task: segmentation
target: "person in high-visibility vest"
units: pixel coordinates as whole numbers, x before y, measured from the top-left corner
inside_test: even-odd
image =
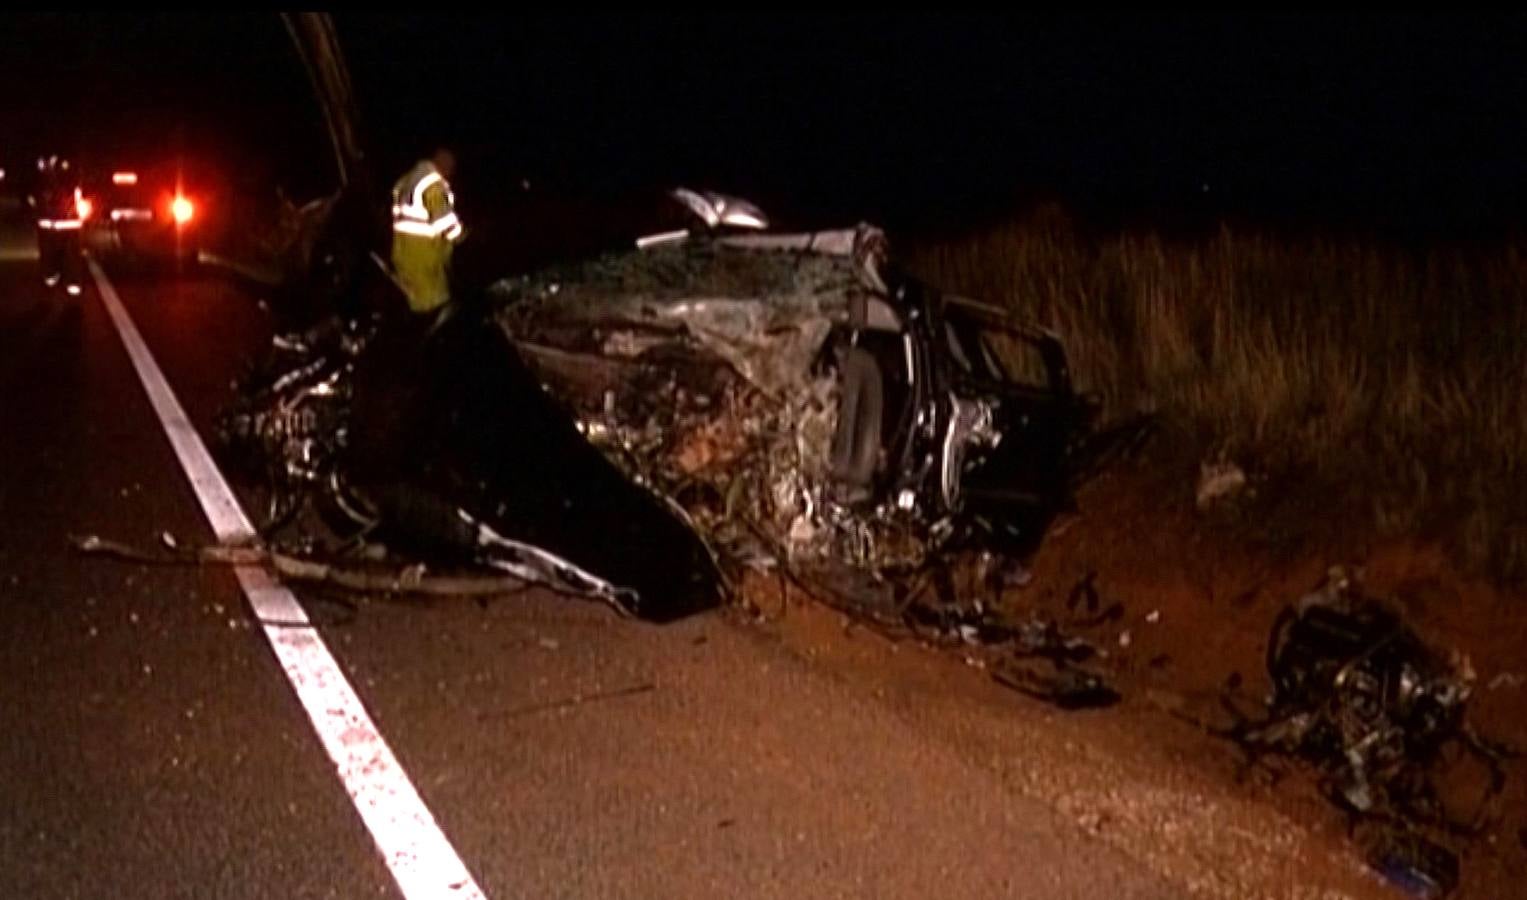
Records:
[[[450,300],[449,278],[450,262],[455,244],[461,240],[464,230],[455,212],[455,201],[449,182],[455,171],[455,156],[449,149],[439,148],[430,158],[420,161],[397,181],[392,192],[392,216],[393,228],[392,261],[394,272],[407,297],[410,308],[416,313],[433,313]]]
[[[457,304],[452,303],[449,279],[451,254],[465,232],[456,214],[449,179],[455,171],[454,154],[441,147],[398,179],[392,190],[392,275],[404,294],[411,314],[386,315],[355,366],[345,478],[352,497],[375,513],[378,522],[419,544],[459,542],[465,533],[451,506],[416,482],[432,435],[440,427],[439,412],[448,407],[441,393],[453,389],[446,379],[450,361],[444,358]]]
[[[81,231],[92,207],[82,193],[76,171],[71,173],[69,161],[56,155],[38,158],[38,190],[28,199],[35,210],[36,235],[44,283],[49,287],[63,286],[70,296],[81,294],[84,271]]]

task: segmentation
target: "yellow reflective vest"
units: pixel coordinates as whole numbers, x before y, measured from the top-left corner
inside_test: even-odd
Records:
[[[408,171],[394,186],[392,194],[393,243],[392,260],[394,271],[407,296],[411,310],[420,313],[432,312],[449,300],[448,272],[453,246],[462,237],[463,229],[454,210],[454,198],[449,185],[430,161],[424,160]]]

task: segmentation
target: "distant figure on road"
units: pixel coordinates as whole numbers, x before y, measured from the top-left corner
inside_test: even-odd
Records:
[[[84,222],[90,212],[90,202],[83,196],[77,173],[71,170],[69,161],[56,155],[38,158],[38,184],[36,192],[29,198],[34,209],[39,257],[45,285],[51,288],[62,283],[68,295],[75,296],[81,294],[84,271],[81,234]]]
[[[463,228],[456,214],[449,179],[454,175],[456,162],[454,154],[443,147],[437,149],[430,158],[422,160],[400,178],[392,190],[392,213],[393,229],[392,264],[399,282],[407,296],[410,308],[416,313],[434,313],[450,299],[449,276],[450,262],[454,246],[463,236]]]

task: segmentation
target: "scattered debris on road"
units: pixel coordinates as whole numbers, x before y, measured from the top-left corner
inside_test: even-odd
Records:
[[[144,549],[92,535],[70,539],[75,549],[84,554],[106,556],[142,564],[250,566],[266,567],[285,580],[326,585],[353,592],[472,597],[500,595],[520,592],[533,583],[574,594],[589,595],[589,591],[568,589],[571,583],[563,572],[546,575],[526,567],[521,574],[495,575],[469,574],[429,574],[423,565],[411,564],[400,569],[365,561],[340,563],[298,557],[257,545],[214,545],[163,552]],[[610,603],[620,614],[630,613],[623,604]]]
[[[993,679],[1008,687],[1066,710],[1092,709],[1111,706],[1121,701],[1121,695],[1108,684],[1100,673],[1081,668],[1073,664],[1048,660],[1046,664],[1014,658],[1002,660],[992,672]]]
[[[650,682],[645,682],[621,688],[577,694],[568,697],[551,701],[531,704],[496,713],[485,714],[480,718],[511,718],[555,710],[566,710],[587,704],[651,693],[657,689],[657,684]]]
[[[905,622],[916,633],[943,643],[957,642],[1001,654],[990,660],[975,660],[990,670],[993,679],[1008,687],[1066,710],[1106,707],[1122,699],[1102,671],[1083,665],[1105,655],[1092,642],[1063,630],[1059,622],[1031,613],[1025,615],[997,607],[979,599],[961,601],[948,589],[936,604],[920,598],[906,607]],[[1079,628],[1092,628],[1112,622],[1123,615],[1122,603],[1099,610],[1100,602],[1089,575],[1077,586],[1070,604],[1074,615],[1078,606],[1085,607],[1086,615],[1072,624]]]
[[[1457,886],[1459,879],[1459,864],[1457,856],[1445,848],[1411,831],[1391,827],[1375,829],[1371,834],[1358,840],[1364,846],[1364,855],[1368,864],[1388,882],[1420,900],[1437,900],[1450,894]]]

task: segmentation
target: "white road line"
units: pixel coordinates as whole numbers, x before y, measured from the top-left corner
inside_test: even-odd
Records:
[[[377,847],[405,898],[483,898],[483,893],[439,827],[296,598],[262,568],[241,566],[234,571],[258,619],[282,624],[264,626],[264,632]],[[92,259],[89,265],[101,298],[217,538],[224,542],[250,540],[256,532],[208,453],[101,267]]]

